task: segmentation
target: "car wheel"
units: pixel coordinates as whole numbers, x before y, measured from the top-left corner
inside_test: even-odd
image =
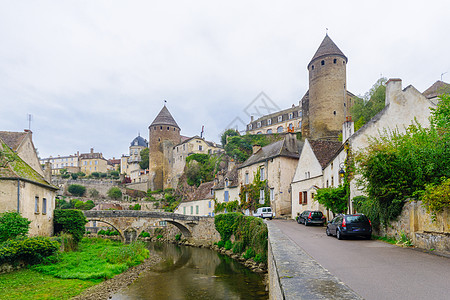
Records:
[[[305,226],[308,226],[309,225],[305,219],[305,223],[304,221]]]
[[[326,229],[326,234],[327,236],[331,236],[331,234],[328,227]]]
[[[297,220],[298,225],[299,224],[301,224],[301,222],[299,218]]]
[[[341,233],[339,229],[337,229],[336,232],[336,236],[338,240],[342,240],[343,238]]]

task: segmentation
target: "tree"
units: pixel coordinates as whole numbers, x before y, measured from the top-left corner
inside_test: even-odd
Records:
[[[222,147],[226,147],[225,146],[227,143],[227,137],[230,136],[238,136],[240,135],[238,131],[233,129],[228,129],[222,134],[221,139]]]
[[[9,239],[13,239],[19,236],[24,236],[28,233],[29,229],[29,225],[31,222],[26,218],[22,217],[19,213],[11,211],[12,212],[5,212],[0,214],[0,243],[2,243]]]
[[[79,176],[78,173],[71,173],[71,178],[74,180],[76,180],[78,177]]]
[[[97,198],[99,195],[99,191],[97,189],[93,188],[92,188],[88,190],[89,196],[93,198]]]
[[[377,80],[377,81],[372,87],[362,98],[356,98],[353,105],[351,109],[351,113],[355,122],[355,131],[361,127],[371,119],[379,112],[385,107],[385,103],[386,85],[387,79],[383,77]]]
[[[141,161],[139,162],[140,168],[144,170],[149,168],[149,148],[144,148],[140,153]]]
[[[88,222],[83,213],[79,210],[72,209],[62,210],[54,210],[54,228],[55,234],[62,232],[68,233],[72,235],[76,244],[80,242],[85,232],[85,224]]]
[[[343,213],[347,210],[347,193],[345,188],[342,184],[341,186],[334,188],[332,187],[328,188],[324,188],[318,189],[316,194],[315,199],[318,203],[323,205],[327,208],[331,210],[334,214],[338,214]]]
[[[73,184],[68,187],[68,192],[75,196],[79,196],[80,197],[84,196],[85,192],[86,192],[86,188],[84,186],[76,184]]]
[[[111,187],[108,191],[107,193],[108,197],[109,197],[116,200],[121,198],[122,197],[122,193],[120,189],[121,188],[115,187]]]

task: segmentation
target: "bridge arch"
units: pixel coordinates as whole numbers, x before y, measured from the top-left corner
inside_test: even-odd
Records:
[[[94,222],[92,221],[101,222],[107,224],[111,226],[117,231],[118,231],[121,239],[123,241],[125,240],[123,231],[122,230],[119,226],[112,221],[105,220],[101,218],[85,218],[90,222]]]

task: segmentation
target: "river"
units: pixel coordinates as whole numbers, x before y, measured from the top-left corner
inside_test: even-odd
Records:
[[[150,256],[154,252],[163,257],[162,262],[150,271],[144,273],[128,287],[113,295],[112,300],[155,299],[162,300],[167,299],[194,300],[207,299],[268,299],[268,292],[266,292],[262,276],[251,271],[239,263],[210,249],[190,247],[163,243],[149,243]]]

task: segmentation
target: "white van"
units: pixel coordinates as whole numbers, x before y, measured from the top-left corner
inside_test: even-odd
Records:
[[[263,218],[263,219],[266,218],[272,219],[275,215],[272,211],[271,207],[259,207],[253,214],[253,216]]]

